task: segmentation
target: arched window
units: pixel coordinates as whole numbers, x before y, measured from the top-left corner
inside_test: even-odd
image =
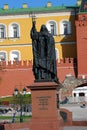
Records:
[[[71,22],[66,20],[64,20],[60,22],[60,35],[67,35],[71,34]]]
[[[6,29],[5,25],[0,24],[0,38],[3,39],[6,37]]]
[[[12,62],[13,64],[13,60],[14,61],[18,62],[21,58],[20,57],[20,51],[16,50],[12,50],[10,53],[10,59]]]
[[[7,52],[1,51],[0,52],[0,61],[7,61]]]
[[[13,24],[9,25],[9,37],[14,38],[19,38],[20,36],[20,29],[18,24],[16,23],[11,23]]]
[[[49,31],[52,35],[58,35],[58,31],[57,33],[58,29],[57,24],[55,21],[48,21],[46,25]]]

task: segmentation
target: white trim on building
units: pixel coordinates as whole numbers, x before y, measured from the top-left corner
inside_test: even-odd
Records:
[[[87,86],[82,86],[84,87],[79,87],[74,89],[72,92],[73,101],[75,102],[79,102],[86,101],[87,103]]]

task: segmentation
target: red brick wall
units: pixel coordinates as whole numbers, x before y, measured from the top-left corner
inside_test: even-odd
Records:
[[[29,122],[25,123],[20,123],[8,124],[4,124],[4,130],[22,130],[20,129],[24,130],[23,129],[27,130],[25,129],[29,130]]]
[[[64,58],[66,59],[61,59],[59,64],[57,61],[57,71],[60,82],[61,82],[66,78],[64,77],[68,74],[72,74],[71,75],[76,77],[77,73],[77,66],[75,60],[76,62],[76,59],[70,58]]]
[[[78,70],[78,77],[81,77],[82,75],[86,75],[87,78],[87,59],[86,61],[87,53],[87,21],[83,20],[81,20],[81,19],[83,15],[79,15],[79,19],[80,20],[76,21],[76,28],[77,42],[77,56]]]
[[[65,123],[62,119],[61,122],[60,121],[61,125],[62,126],[68,126],[72,125],[72,112],[69,111],[69,110],[62,108],[60,108],[60,112],[65,112],[67,115],[67,121]]]
[[[26,86],[27,86],[31,85],[34,81],[34,78],[32,70],[32,62],[30,61],[20,61],[19,64],[16,64],[14,61],[14,65],[13,63],[12,65],[10,61],[6,66],[6,63],[2,63],[0,69],[1,67],[0,72],[0,96],[12,95],[15,87],[16,87],[21,90]],[[70,74],[75,75],[75,68],[73,67],[77,67],[73,64],[73,61],[74,59],[69,60],[68,58],[64,60],[59,61],[61,62],[59,63],[57,63],[57,69],[58,75],[60,82],[62,82],[67,74]]]

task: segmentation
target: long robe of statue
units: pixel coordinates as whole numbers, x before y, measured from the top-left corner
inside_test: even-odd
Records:
[[[31,31],[32,46],[33,50],[33,71],[35,78],[36,81],[53,81],[58,82],[57,74],[56,63],[55,48],[55,44],[53,36],[49,33],[45,25],[42,25],[39,33],[38,31],[37,33],[36,26],[35,27],[36,23],[34,20],[33,25]]]

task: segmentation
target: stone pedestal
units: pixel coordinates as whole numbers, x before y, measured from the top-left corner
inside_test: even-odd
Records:
[[[58,84],[57,84],[54,82],[36,82],[30,86],[28,87],[31,89],[32,99],[32,118],[29,125],[30,130],[59,130],[60,125],[60,121],[58,120],[60,120],[58,111],[57,106],[58,106],[57,101],[57,96],[56,96],[58,88]]]

